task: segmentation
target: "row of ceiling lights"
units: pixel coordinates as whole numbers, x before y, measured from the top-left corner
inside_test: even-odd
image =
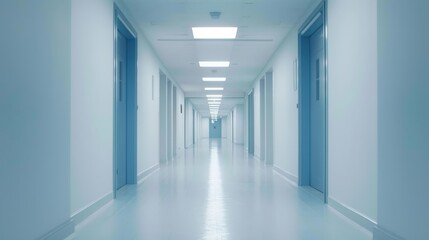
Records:
[[[237,32],[237,27],[193,27],[192,30],[194,39],[235,39]],[[219,108],[221,104],[222,95],[207,95],[208,104],[212,120],[213,119],[217,119]],[[200,67],[210,67],[214,68],[218,67],[229,67],[230,63],[229,61],[200,61],[199,64]],[[206,82],[222,82],[226,81],[226,77],[203,77],[202,80]],[[205,91],[222,91],[225,89],[222,87],[205,87]]]

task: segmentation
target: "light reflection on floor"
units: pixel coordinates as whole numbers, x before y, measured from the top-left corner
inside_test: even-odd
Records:
[[[223,239],[224,240],[228,239],[228,231],[224,216],[225,212],[224,203],[224,199],[222,187],[222,179],[220,174],[218,149],[217,145],[215,146],[211,146],[210,151],[210,166],[209,171],[208,192],[206,216],[205,225],[205,230],[203,238],[205,240]]]
[[[197,145],[189,148],[173,161],[165,165],[148,177],[140,185],[128,185],[120,190],[116,199],[78,225],[74,234],[67,239],[92,240],[226,240],[372,240],[372,234],[322,203],[324,202],[307,189],[294,186],[272,171],[272,167],[266,166],[245,152],[242,145],[233,144],[227,140],[215,140],[203,139]]]

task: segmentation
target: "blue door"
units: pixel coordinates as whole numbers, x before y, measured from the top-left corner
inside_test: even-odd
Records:
[[[210,120],[209,123],[209,137],[212,138],[221,138],[222,136],[221,132],[222,132],[221,128],[222,124],[221,125],[222,120],[220,119],[216,119],[218,120]]]
[[[310,115],[310,186],[324,193],[325,185],[325,109],[325,88],[324,57],[323,34],[322,27],[321,27],[313,33],[310,38]]]
[[[127,69],[127,40],[125,36],[118,30],[117,38],[118,36],[117,43],[117,89],[116,101],[117,113],[117,134],[116,138],[117,144],[116,162],[117,166],[117,180],[116,184],[117,190],[126,184],[127,160],[127,92]]]

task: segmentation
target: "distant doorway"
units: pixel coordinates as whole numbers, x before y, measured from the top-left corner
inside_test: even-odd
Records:
[[[324,194],[326,203],[327,191],[327,168],[326,155],[327,151],[326,136],[326,79],[325,20],[324,2],[318,9],[313,13],[300,30],[299,37],[299,139],[299,169],[300,173],[299,184],[305,186],[310,186]]]
[[[222,119],[219,119],[215,120],[210,120],[209,123],[209,137],[212,138],[221,138],[222,136]]]
[[[114,194],[116,197],[116,191],[127,184],[135,184],[137,181],[137,165],[136,161],[137,145],[137,62],[137,41],[136,34],[132,27],[117,7],[115,5],[115,30],[114,34],[115,46],[115,91],[114,96],[115,102],[114,121],[115,125],[114,138]]]

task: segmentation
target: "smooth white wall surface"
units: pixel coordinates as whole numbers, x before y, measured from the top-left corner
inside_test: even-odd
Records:
[[[71,110],[71,214],[74,215],[112,192],[113,188],[112,170],[113,162],[113,62],[113,0],[100,0],[92,1],[74,0],[72,4],[72,38],[71,75],[72,79]],[[159,163],[159,75],[160,69],[168,75],[155,53],[138,27],[134,22],[132,16],[127,13],[127,9],[119,3],[119,7],[137,31],[138,45],[138,59],[137,98],[138,104],[137,125],[137,173],[139,174]],[[183,126],[182,114],[178,119],[178,146],[183,146]],[[178,103],[183,103],[183,92],[177,87]]]
[[[222,117],[222,123],[221,121],[222,126],[221,124],[222,128],[222,134],[221,132],[222,138],[227,138],[227,131],[228,125],[227,127],[228,119],[227,117]]]
[[[167,78],[175,84],[174,79],[169,74],[163,65],[158,56],[146,38],[131,14],[128,13],[127,9],[121,1],[117,2],[122,12],[123,12],[136,30],[138,35],[138,84],[138,114],[137,118],[138,124],[137,147],[137,158],[138,174],[139,174],[152,167],[159,164],[159,79],[159,72],[160,70],[167,75]],[[177,86],[177,96],[181,96],[183,99],[183,91]],[[152,100],[152,89],[154,89],[154,97]],[[152,77],[154,77],[153,86],[152,85]],[[180,127],[181,131],[183,131],[183,127]],[[181,133],[179,134],[183,138],[183,134]]]
[[[180,152],[184,150],[185,144],[185,121],[185,110],[184,112],[185,104],[185,98],[183,93],[178,86],[176,89],[177,93],[177,97],[176,101],[177,105],[176,114],[177,112],[176,121],[177,125],[176,126],[176,155],[180,155]],[[181,111],[182,108],[182,113]]]
[[[298,55],[298,30],[307,18],[320,3],[315,1],[297,23],[294,29],[289,32],[274,54],[267,63],[265,68],[260,75],[256,77],[253,85],[254,99],[254,155],[260,158],[261,150],[260,134],[261,130],[260,82],[261,78],[265,77],[266,73],[272,71],[273,75],[273,130],[273,164],[277,167],[281,169],[293,178],[298,178],[298,111],[297,107],[298,99],[298,92],[294,90],[293,80],[294,78],[294,62]]]
[[[233,141],[232,124],[232,112],[230,112],[227,117],[227,139],[230,139],[228,140]]]
[[[377,3],[372,0],[355,1],[351,0],[330,0],[328,4],[328,61],[329,67],[328,72],[329,76],[328,83],[328,147],[329,197],[354,210],[363,216],[376,222],[377,216]]]
[[[206,117],[202,117],[200,121],[201,131],[200,139],[201,138],[209,138],[209,121],[210,119]]]
[[[429,1],[423,0],[408,1],[396,0],[378,0],[378,128],[379,132],[378,141],[379,146],[378,173],[378,224],[381,228],[407,239],[427,239],[429,235],[428,221],[429,211],[429,194],[427,185],[429,181],[429,111],[428,102],[429,78],[428,74],[429,38],[428,17]],[[374,234],[374,240],[391,239],[383,235]]]
[[[261,122],[260,99],[260,80],[256,80],[253,87],[254,89],[254,154],[255,156],[260,158],[261,150],[260,132],[261,126],[260,128]]]
[[[247,150],[248,150],[248,96],[246,95],[245,99],[244,97],[243,112],[243,139],[244,149]]]
[[[376,6],[375,1],[345,1],[333,0],[328,2],[328,14],[329,76],[328,83],[329,89],[328,118],[329,126],[328,130],[329,142],[329,196],[344,206],[369,219],[375,221],[377,213],[376,187],[377,181],[377,116],[377,89]],[[260,156],[260,106],[259,83],[266,71],[273,70],[273,149],[273,164],[287,173],[291,178],[298,179],[298,91],[294,90],[293,84],[294,70],[294,61],[298,55],[298,30],[317,5],[312,6],[286,38],[274,54],[261,75],[256,78],[254,85],[255,128],[255,155]]]
[[[298,24],[295,29],[289,33],[284,42],[273,59],[272,65],[273,69],[273,130],[273,164],[280,168],[294,178],[298,179],[298,110],[297,106],[298,100],[298,91],[294,89],[294,62],[298,56],[298,29],[301,24]]]
[[[199,112],[196,112],[196,117],[197,115],[196,122],[196,137],[195,139],[196,143],[199,142],[200,139],[203,138],[202,133],[202,128],[201,126],[202,118]],[[208,137],[208,132],[207,135]]]
[[[245,143],[244,142],[244,105],[242,104],[238,105],[236,105],[233,109],[234,114],[234,118],[233,122],[234,126],[234,143],[241,144]]]
[[[186,141],[185,142],[185,146],[188,147],[192,145],[193,143],[193,121],[193,107],[190,101],[186,99],[185,104],[185,126],[186,124],[185,129],[186,138],[185,136]]]
[[[81,0],[72,0],[71,61],[71,215],[74,215],[84,209],[97,200],[112,192],[113,140],[113,37],[113,2],[102,0],[89,1]]]
[[[0,46],[0,185],[1,192],[0,203],[0,239],[37,239],[70,220],[70,34],[71,30],[70,15],[71,10],[70,1],[58,1],[48,0],[28,1],[2,1],[0,12],[0,27],[2,31],[2,38]],[[73,230],[70,224],[69,232]]]
[[[273,123],[273,88],[273,74],[272,72],[268,72],[266,73],[265,84],[265,117],[266,115],[265,124],[265,155],[264,159],[266,164],[273,164],[273,130],[274,132]]]

